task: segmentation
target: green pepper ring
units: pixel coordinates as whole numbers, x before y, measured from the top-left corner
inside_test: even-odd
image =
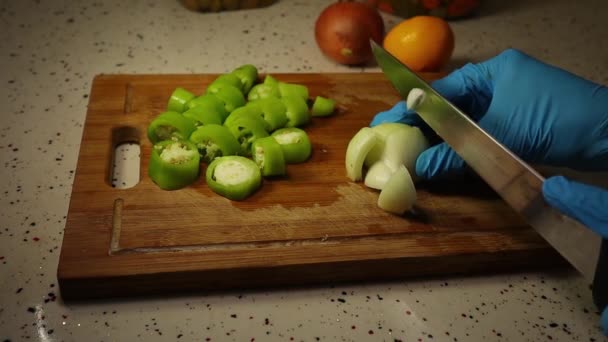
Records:
[[[260,169],[256,163],[249,159],[241,156],[217,157],[207,168],[206,173],[206,181],[211,190],[222,196],[235,201],[242,200],[250,196],[261,186],[262,180]],[[234,173],[230,175],[224,175],[228,181],[235,182],[234,177],[236,177],[235,172],[244,171],[249,173],[244,180],[235,184],[229,184],[223,183],[216,171],[225,163],[230,163],[228,171]],[[235,169],[242,166],[241,170]]]
[[[201,156],[202,161],[209,163],[214,159],[221,156],[236,155],[241,151],[241,147],[236,139],[227,127],[215,124],[210,124],[208,125],[200,126],[197,130],[192,133],[189,140],[195,145]],[[219,154],[218,156],[217,150],[219,150]]]
[[[163,140],[168,140],[173,138],[182,139],[188,139],[190,135],[196,128],[194,121],[186,117],[179,113],[170,111],[162,113],[152,120],[147,129],[147,137],[153,144]]]
[[[285,175],[286,171],[286,165],[283,150],[280,144],[271,136],[260,138],[254,141],[252,145],[252,158],[260,168],[263,176],[276,176]]]
[[[196,151],[196,147],[189,141],[182,141],[166,140],[157,143],[153,146],[148,167],[148,175],[157,186],[164,190],[176,190],[184,187],[196,181],[198,178],[200,170],[200,159],[198,153],[192,154],[192,159],[180,164],[175,164],[169,163],[162,159],[161,154],[163,150],[174,144],[182,144],[187,150]]]
[[[241,146],[243,155],[250,156],[251,150],[251,145],[253,141],[259,138],[267,137],[269,135],[262,124],[258,121],[251,118],[242,117],[237,119],[229,125],[226,125],[231,132],[238,141]]]
[[[312,153],[312,146],[308,136],[304,130],[294,127],[289,127],[287,128],[283,128],[273,132],[271,136],[280,144],[283,150],[285,162],[288,164],[302,163],[309,159]]]

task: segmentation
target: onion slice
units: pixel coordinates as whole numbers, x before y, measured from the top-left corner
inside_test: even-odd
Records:
[[[382,123],[371,128],[376,133],[378,141],[366,157],[365,164],[367,167],[371,167],[374,163],[380,160],[384,151],[385,141],[387,136],[395,131],[400,129],[404,129],[406,125],[401,123]]]
[[[365,177],[364,184],[368,187],[379,190],[382,190],[389,179],[393,173],[393,172],[383,161],[379,160],[371,166],[368,169]]]
[[[406,167],[401,165],[391,176],[380,193],[377,204],[382,209],[389,212],[400,215],[409,210],[411,210],[417,198],[416,191],[413,181]]]
[[[377,142],[377,138],[375,133],[370,127],[363,127],[353,137],[348,144],[346,154],[346,165],[347,177],[353,181],[358,181],[362,180],[362,172],[364,160],[369,152]]]

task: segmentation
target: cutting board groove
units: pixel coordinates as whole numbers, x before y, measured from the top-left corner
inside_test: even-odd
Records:
[[[416,213],[396,217],[376,207],[378,192],[348,180],[345,175],[344,158],[347,143],[360,128],[366,126],[377,112],[390,108],[400,98],[382,74],[370,73],[344,73],[340,74],[273,74],[279,80],[308,85],[311,97],[321,95],[337,99],[338,112],[329,118],[314,118],[306,128],[313,145],[312,157],[306,163],[288,166],[287,176],[265,180],[261,189],[245,201],[234,202],[214,194],[205,184],[203,177],[189,187],[174,191],[161,191],[146,175],[151,146],[145,135],[147,124],[165,108],[169,95],[178,86],[200,94],[217,75],[100,75],[95,78],[92,86],[58,269],[58,277],[63,297],[67,299],[154,294],[173,292],[326,283],[330,282],[390,279],[417,276],[512,270],[563,264],[563,260],[480,180],[474,178],[452,183],[420,184]],[[120,189],[110,186],[114,148],[125,141],[138,143],[141,149],[140,182],[131,188]],[[421,75],[430,80],[437,75]]]

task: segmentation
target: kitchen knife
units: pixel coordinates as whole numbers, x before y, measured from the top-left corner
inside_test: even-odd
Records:
[[[376,43],[371,41],[373,53],[378,64],[401,96],[438,135],[491,187],[551,245],[589,281],[594,283],[594,297],[599,307],[603,308],[608,300],[607,268],[608,264],[608,243],[588,228],[575,220],[563,215],[545,202],[542,193],[542,184],[545,178],[481,128],[464,113],[444,98],[406,66]]]

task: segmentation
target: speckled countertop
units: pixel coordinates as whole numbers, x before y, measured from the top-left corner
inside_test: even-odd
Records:
[[[96,73],[220,73],[246,62],[258,65],[262,72],[288,72],[361,71],[337,65],[322,56],[315,44],[312,30],[316,16],[330,1],[284,1],[265,9],[202,15],[187,11],[176,1],[94,1],[90,2],[25,0],[0,2],[0,157],[0,194],[0,341],[254,341],[481,341],[543,341],[601,341],[607,339],[601,335],[588,284],[569,270],[459,278],[433,279],[274,290],[151,299],[116,300],[66,305],[59,296],[56,269],[91,82]],[[485,59],[509,47],[515,47],[595,81],[608,84],[608,33],[605,22],[608,4],[605,0],[572,1],[568,0],[488,0],[478,17],[451,23],[458,39],[452,65]],[[396,18],[385,16],[388,28],[396,23]]]

